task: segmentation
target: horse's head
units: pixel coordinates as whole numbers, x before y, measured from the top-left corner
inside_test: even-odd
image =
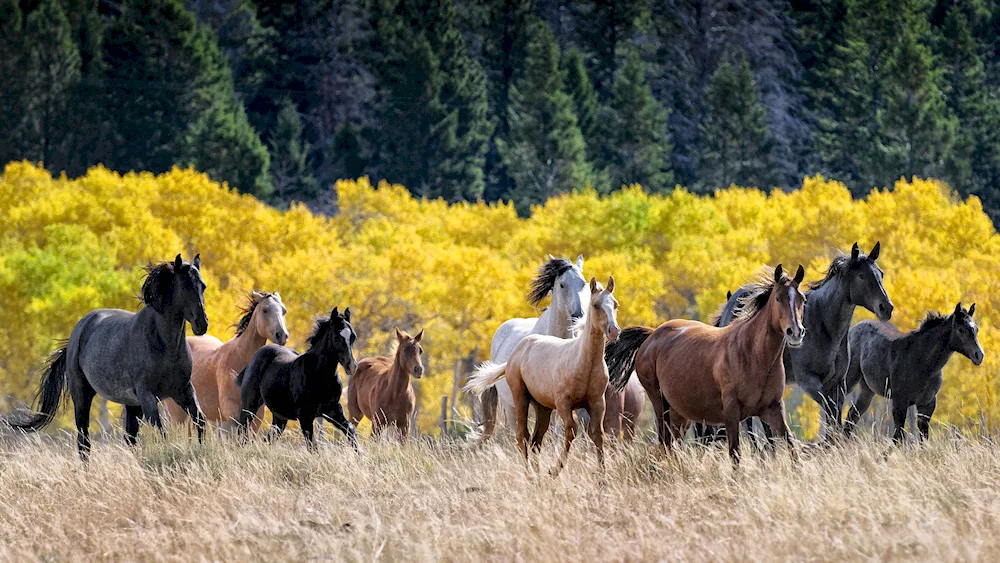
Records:
[[[422,350],[421,342],[424,332],[422,329],[416,336],[412,336],[404,331],[400,331],[397,327],[396,331],[397,343],[395,362],[399,365],[406,371],[412,374],[414,378],[418,379],[422,377],[424,370],[422,360],[423,348]]]
[[[338,307],[334,307],[329,318],[319,320],[313,335],[308,339],[310,350],[318,349],[323,356],[331,357],[336,364],[340,364],[348,375],[353,375],[357,367],[357,362],[355,358],[353,347],[356,341],[357,337],[351,324],[351,313],[349,307],[341,314]]]
[[[612,275],[606,288],[602,287],[596,279],[592,278],[589,285],[590,295],[591,317],[594,329],[599,330],[611,341],[616,341],[621,333],[616,317],[619,304],[613,295],[615,283]]]
[[[284,305],[278,292],[270,293],[259,292],[255,291],[251,296],[256,304],[252,321],[259,336],[272,341],[280,345],[285,345],[289,337],[289,333],[286,327],[285,317],[287,313],[287,309]]]
[[[564,315],[572,322],[585,317],[588,298],[587,292],[588,286],[582,272],[584,261],[583,256],[579,255],[575,263],[565,259],[559,259],[549,256],[548,260],[540,269],[538,274],[532,283],[532,290],[529,296],[529,301],[534,305],[540,303],[545,296],[551,294],[551,309],[555,314]]]
[[[979,329],[973,319],[975,311],[975,303],[966,311],[959,302],[951,318],[951,330],[949,338],[949,349],[965,356],[978,366],[984,361],[984,352],[978,338]]]
[[[200,254],[190,263],[184,261],[179,253],[173,262],[167,262],[147,267],[147,275],[142,287],[142,301],[159,313],[164,315],[180,313],[183,318],[191,324],[194,334],[201,336],[206,333],[209,325],[204,303],[204,293],[206,285],[200,273]]]
[[[804,277],[804,268],[800,264],[794,278],[790,278],[783,271],[782,265],[778,264],[774,272],[774,284],[771,294],[776,306],[772,308],[772,320],[781,330],[785,334],[786,344],[793,348],[799,347],[803,341],[806,330],[803,324],[803,312],[806,299],[800,289],[800,285]]]
[[[870,253],[866,254],[861,252],[857,243],[853,245],[851,255],[847,262],[845,274],[848,286],[848,296],[852,304],[866,308],[874,314],[882,321],[888,321],[892,315],[894,306],[888,296],[883,284],[883,272],[879,267],[876,262],[880,252],[880,242],[876,242]]]

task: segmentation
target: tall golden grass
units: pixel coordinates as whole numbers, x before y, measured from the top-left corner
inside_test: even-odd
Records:
[[[287,435],[278,444],[242,447],[214,438],[199,447],[178,434],[163,442],[144,430],[145,443],[139,452],[123,448],[117,438],[97,445],[90,465],[82,465],[68,440],[36,437],[9,439],[0,446],[0,560],[310,560],[362,561],[381,560],[677,560],[681,561],[866,560],[998,560],[1000,547],[1000,454],[989,441],[939,435],[926,445],[897,448],[869,436],[849,445],[808,451],[797,466],[781,450],[773,457],[746,454],[742,468],[734,471],[723,449],[682,448],[674,458],[663,458],[647,443],[617,448],[610,457],[605,482],[596,475],[593,447],[578,439],[568,468],[559,478],[527,478],[511,442],[501,439],[481,449],[464,443],[415,442],[408,445],[367,441],[360,456],[339,441],[324,443],[318,453],[307,453],[299,435]],[[558,441],[550,440],[542,454],[543,469],[553,464]]]

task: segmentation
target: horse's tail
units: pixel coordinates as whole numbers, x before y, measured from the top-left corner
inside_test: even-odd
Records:
[[[26,420],[18,421],[7,419],[6,422],[12,427],[29,431],[37,431],[50,424],[58,410],[63,398],[66,385],[67,346],[65,341],[62,346],[51,354],[46,363],[42,381],[34,399],[34,403],[37,407],[35,414]]]
[[[468,382],[463,389],[467,392],[471,392],[480,395],[504,378],[507,366],[507,363],[499,364],[487,361],[476,368],[476,369],[470,377]]]
[[[606,344],[605,359],[609,372],[609,384],[615,391],[620,392],[625,388],[631,375],[635,368],[636,356],[640,347],[653,332],[653,328],[638,326],[624,329],[617,340]]]

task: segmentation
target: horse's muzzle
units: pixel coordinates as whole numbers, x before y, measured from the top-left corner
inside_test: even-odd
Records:
[[[970,360],[972,361],[974,365],[978,366],[982,364],[984,360],[985,356],[984,352],[981,349],[970,356]]]
[[[196,322],[191,323],[193,333],[197,336],[201,336],[207,333],[208,327],[209,325],[207,317],[202,320],[201,318]]]
[[[415,378],[419,378],[423,376],[424,370],[423,365],[418,363],[418,364],[414,366],[412,371]]]
[[[282,332],[277,332],[274,336],[274,342],[282,346],[286,345],[289,337],[288,333]]]
[[[801,346],[804,340],[805,330],[804,328],[796,331],[789,327],[786,331],[786,345],[792,348],[797,348]]]
[[[886,301],[881,303],[877,306],[876,313],[879,320],[883,322],[888,322],[891,318],[894,310],[894,306],[890,301]]]
[[[620,335],[621,331],[620,327],[616,326],[612,326],[608,328],[607,335],[608,340],[612,342],[617,341]]]

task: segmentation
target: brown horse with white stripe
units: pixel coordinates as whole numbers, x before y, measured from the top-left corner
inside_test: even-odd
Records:
[[[750,286],[741,311],[734,322],[724,329],[689,320],[671,320],[657,328],[635,327],[625,329],[617,342],[609,343],[606,352],[611,384],[622,388],[634,369],[652,403],[660,443],[669,450],[673,438],[682,437],[691,421],[726,425],[730,454],[735,465],[739,463],[739,423],[746,418],[757,416],[785,439],[793,456],[797,455],[786,423],[783,397],[785,375],[782,357],[786,344],[799,347],[806,331],[801,322],[805,297],[798,288],[805,274],[801,264],[794,278],[789,278],[778,264],[772,275],[762,276],[760,282]]]

